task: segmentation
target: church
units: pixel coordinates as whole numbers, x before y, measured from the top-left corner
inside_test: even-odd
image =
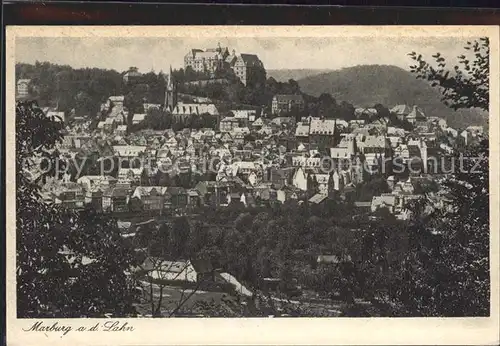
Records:
[[[219,115],[219,111],[214,103],[186,103],[178,101],[178,90],[177,83],[174,79],[171,67],[170,70],[170,74],[166,76],[166,83],[165,100],[164,104],[165,106],[165,110],[171,113],[174,117],[179,118],[186,117],[192,115],[199,115],[208,114],[216,116]]]

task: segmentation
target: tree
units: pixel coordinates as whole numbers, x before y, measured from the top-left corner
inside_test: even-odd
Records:
[[[134,114],[143,113],[144,111],[143,105],[145,92],[147,92],[147,88],[144,88],[144,85],[138,84],[140,85],[134,85],[132,90],[129,91],[125,96],[123,105],[128,109],[129,113],[128,125],[132,125],[131,121]]]
[[[61,125],[48,117],[32,102],[16,104],[16,211],[16,226],[17,232],[16,243],[17,303],[18,317],[40,318],[45,317],[103,317],[108,313],[118,316],[129,316],[135,314],[134,306],[133,281],[126,273],[129,267],[135,264],[135,253],[124,241],[120,234],[115,220],[88,208],[80,212],[71,210],[43,201],[38,183],[46,174],[42,172],[36,180],[27,171],[36,172],[37,168],[34,164],[33,158],[47,151],[51,151],[61,138]]]
[[[185,217],[178,217],[173,221],[171,237],[170,236],[171,241],[171,245],[172,253],[173,258],[181,258],[186,256],[186,246],[188,242],[189,238],[190,230],[189,220]]]
[[[32,80],[32,88],[38,101],[40,106],[49,106],[56,107],[58,104],[61,109],[75,109],[77,115],[88,115],[92,118],[96,117],[101,103],[111,95],[121,95],[123,92],[123,80],[121,75],[117,71],[92,68],[74,69],[68,66],[58,65],[45,62],[43,63],[37,62],[33,65],[20,63],[16,65],[16,76]]]
[[[377,104],[375,104],[373,108],[377,111],[376,119],[382,119],[387,118],[385,119],[390,119],[391,115],[389,109],[385,106],[379,103]]]
[[[142,202],[139,198],[135,197],[134,197],[130,199],[129,204],[129,210],[132,212],[140,212],[144,211],[144,206]]]
[[[432,56],[437,64],[437,67],[432,65],[423,59],[422,55],[414,52],[408,54],[417,64],[410,66],[412,72],[416,74],[417,78],[423,79],[429,81],[432,86],[436,86],[440,88],[442,92],[442,100],[444,104],[448,105],[455,110],[463,108],[479,108],[487,111],[489,107],[489,39],[484,37],[469,43],[468,41],[464,49],[468,51],[458,57],[460,66],[457,65],[453,67],[453,71],[446,70],[446,60],[439,52]]]
[[[93,114],[96,114],[98,110],[97,108],[97,104],[93,102],[92,98],[90,96],[87,92],[83,91],[79,91],[75,98],[76,103],[75,106],[76,115],[81,116]]]
[[[150,108],[147,112],[144,121],[144,126],[151,129],[158,130],[164,130],[170,128],[172,122],[172,118],[171,114],[165,111],[161,110],[157,108]]]
[[[324,93],[319,96],[318,101],[318,106],[317,113],[318,111],[318,116],[322,116],[328,118],[334,118],[338,115],[336,113],[338,106],[336,100],[330,95],[332,94]]]
[[[148,168],[143,168],[141,174],[140,178],[140,182],[141,186],[150,186],[150,177],[148,172]]]
[[[350,121],[355,119],[355,107],[351,104],[345,101],[342,101],[339,106],[338,112],[339,114],[339,118],[344,120],[346,121]]]

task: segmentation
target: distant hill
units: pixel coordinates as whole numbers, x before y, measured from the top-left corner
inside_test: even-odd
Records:
[[[313,96],[318,96],[323,93],[329,93],[339,101],[346,101],[358,107],[366,107],[380,103],[390,108],[398,104],[419,105],[428,116],[438,116],[446,119],[451,127],[465,127],[471,125],[485,125],[487,120],[487,114],[479,110],[460,110],[456,112],[444,105],[440,100],[440,93],[438,89],[432,87],[423,80],[418,79],[410,72],[395,66],[383,65],[360,65],[310,76],[297,80],[302,91]]]
[[[267,70],[267,78],[272,77],[279,82],[288,82],[289,79],[299,80],[308,77],[313,76],[332,71],[331,69],[281,69],[277,70]]]

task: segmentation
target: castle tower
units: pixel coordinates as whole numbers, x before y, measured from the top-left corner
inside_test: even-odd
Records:
[[[170,65],[170,72],[166,79],[166,83],[165,100],[164,104],[165,110],[167,110],[171,112],[175,107],[177,104],[178,100],[178,96],[177,85],[173,78],[172,69]]]

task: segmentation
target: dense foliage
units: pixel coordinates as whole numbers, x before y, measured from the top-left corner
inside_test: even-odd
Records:
[[[416,218],[411,227],[411,246],[404,262],[401,274],[404,279],[397,294],[397,299],[406,309],[404,313],[420,316],[488,316],[490,298],[489,241],[488,144],[486,140],[478,146],[467,149],[463,154],[467,159],[464,163],[464,170],[454,173],[445,183],[447,191],[451,194],[451,210],[435,210],[432,214]],[[477,158],[479,165],[475,167]]]
[[[455,159],[463,164],[454,171],[445,183],[452,200],[453,209],[437,211],[426,218],[417,219],[414,225],[414,245],[406,261],[405,286],[399,298],[412,313],[430,316],[488,316],[490,311],[489,222],[489,153],[488,136],[478,144],[464,149]],[[482,38],[472,43],[468,42],[465,49],[474,51],[474,57],[471,62],[463,55],[458,57],[464,69],[454,66],[454,72],[445,70],[445,59],[439,54],[434,55],[438,68],[434,67],[423,60],[422,56],[415,53],[410,54],[418,64],[412,68],[417,77],[428,80],[433,86],[438,86],[442,89],[443,101],[455,109],[472,107],[488,111],[489,103],[489,43],[487,38]]]
[[[459,65],[453,66],[453,71],[447,70],[446,59],[439,53],[433,55],[437,66],[434,66],[423,59],[422,55],[414,52],[409,54],[416,64],[411,66],[411,72],[416,73],[418,78],[429,81],[433,87],[438,86],[442,92],[442,100],[444,104],[449,106],[455,110],[463,108],[476,108],[488,110],[489,106],[489,39],[485,37],[473,42],[468,42],[464,48],[467,52],[459,56]]]
[[[126,106],[134,112],[139,112],[144,101],[161,104],[164,100],[165,82],[163,75],[150,72],[142,75],[140,79],[132,83],[125,83],[122,73],[116,71],[96,68],[89,68],[75,69],[66,65],[59,65],[46,62],[37,62],[33,65],[21,63],[16,65],[16,79],[31,79],[31,96],[36,99],[41,107],[53,107],[65,111],[69,114],[73,108],[76,116],[84,116],[97,117],[101,105],[109,96],[122,95],[126,96]]]
[[[129,82],[125,82],[122,74],[112,70],[96,69],[74,69],[69,66],[64,66],[44,62],[33,64],[16,64],[16,77],[31,79],[31,94],[38,102],[40,106],[47,106],[64,110],[68,115],[87,116],[97,121],[106,115],[100,113],[100,106],[111,95],[125,95],[124,105],[129,111],[127,124],[131,125],[133,114],[144,113],[143,103],[147,102],[162,105],[164,101],[166,83],[164,74],[151,72]],[[270,105],[275,94],[302,94],[308,108],[301,112],[295,111],[280,115],[295,117],[298,121],[302,117],[310,115],[351,120],[355,118],[353,105],[344,101],[338,102],[328,93],[315,97],[303,93],[295,80],[291,79],[287,82],[278,82],[272,77],[267,79],[263,85],[244,85],[230,70],[218,72],[213,76],[194,71],[190,68],[181,69],[171,71],[180,95],[187,94],[212,99],[219,103],[220,111],[242,107],[246,108],[251,107],[270,115]],[[215,117],[193,116],[181,121],[173,119],[159,110],[150,110],[146,122],[138,126],[131,126],[132,131],[144,128],[163,129],[169,128],[180,129],[187,127],[202,127],[215,128],[217,122]],[[212,82],[198,85],[199,81],[204,82],[211,78],[216,78]]]
[[[134,314],[131,283],[125,273],[135,260],[134,251],[123,242],[114,219],[96,213],[90,209],[79,212],[70,211],[60,206],[44,202],[40,193],[39,182],[43,179],[43,175],[36,178],[26,170],[35,170],[33,158],[43,156],[55,159],[52,150],[55,143],[60,140],[60,124],[49,118],[34,103],[19,103],[16,108],[16,156],[17,160],[16,203],[16,232],[17,309],[18,317],[102,317],[106,314],[125,316]]]

